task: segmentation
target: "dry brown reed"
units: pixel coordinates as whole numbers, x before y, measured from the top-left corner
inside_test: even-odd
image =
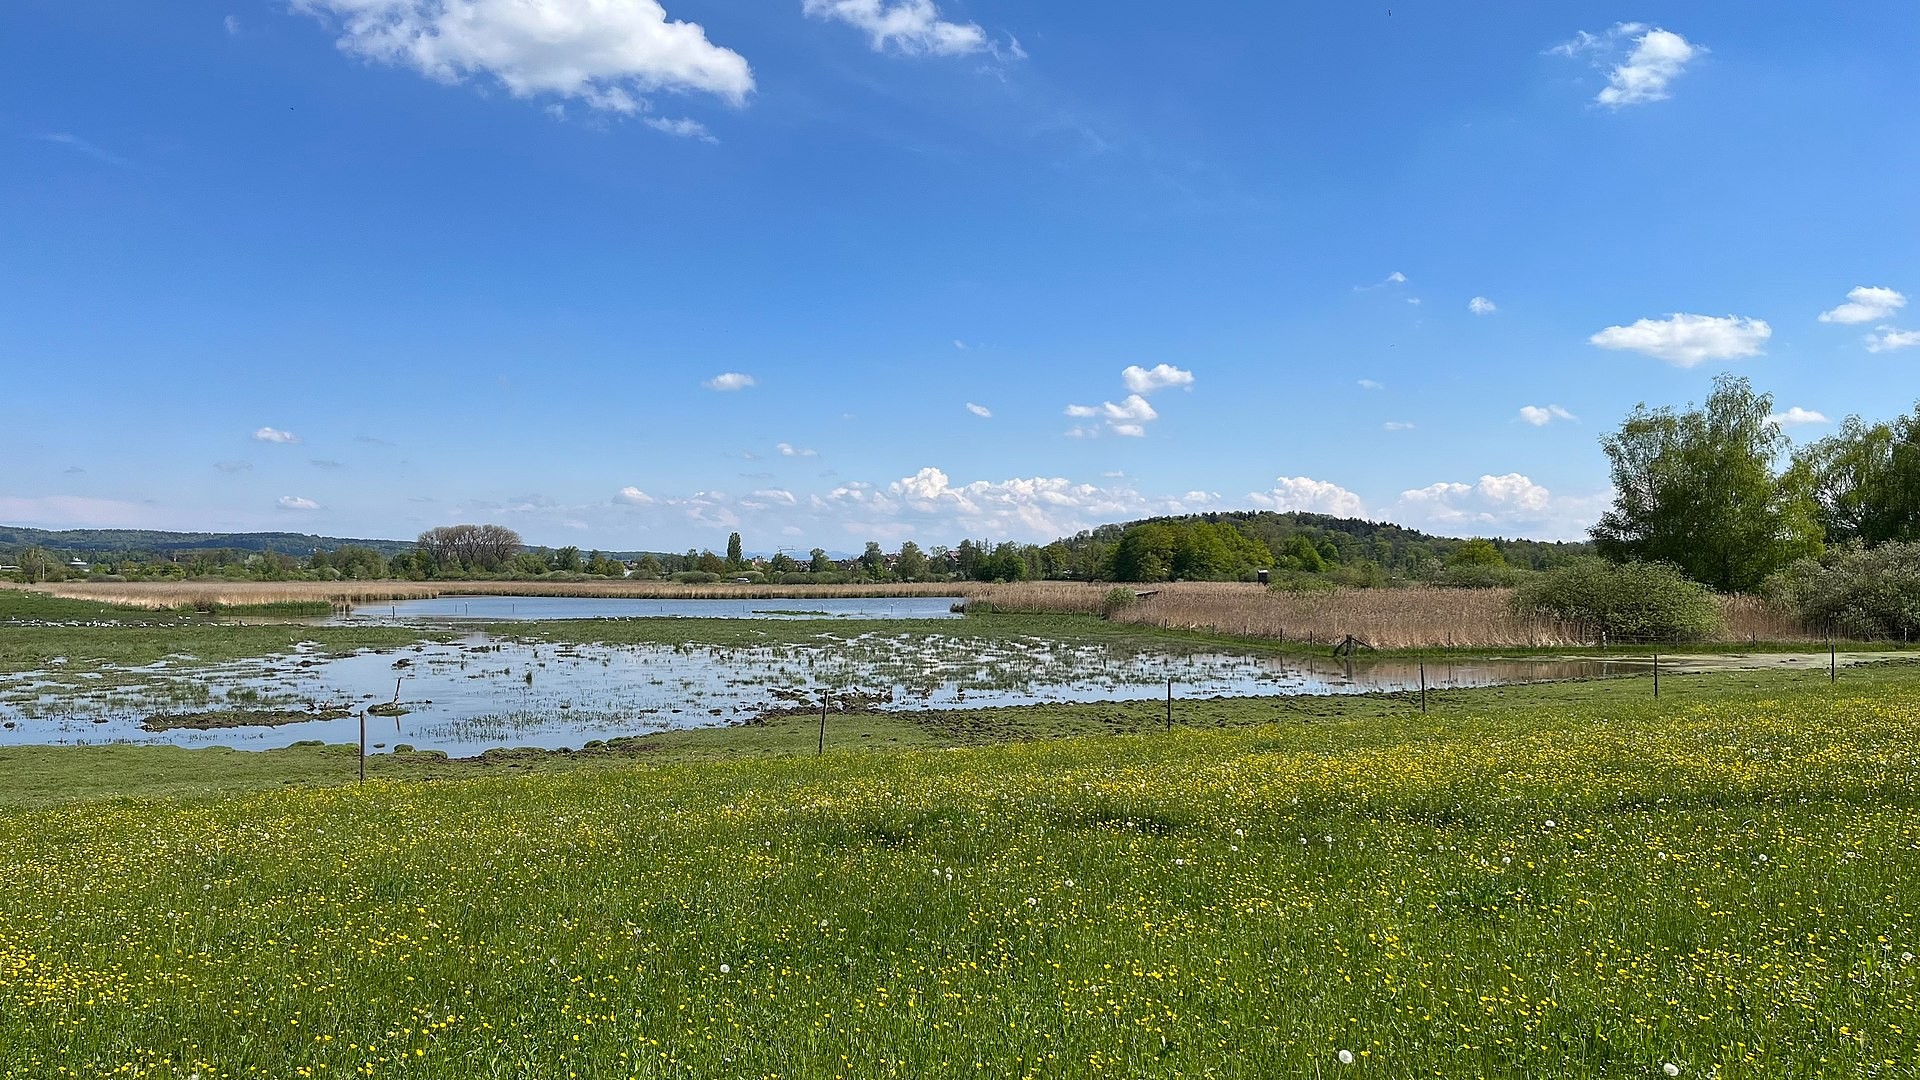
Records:
[[[1128,588],[1148,595],[1111,613],[1114,622],[1296,642],[1330,644],[1350,634],[1379,648],[1568,646],[1598,644],[1598,634],[1580,625],[1513,614],[1510,590],[1419,587],[1276,593],[1251,583],[1176,583]],[[57,596],[157,609],[230,607],[289,602],[352,604],[463,595],[495,595],[732,600],[954,596],[1009,612],[1101,614],[1115,585],[1061,582],[787,586],[709,585],[624,581],[586,582],[494,581],[466,582],[337,582],[289,582],[59,583],[31,587]],[[1721,600],[1726,626],[1723,642],[1813,640],[1797,619],[1752,597],[1726,597]]]

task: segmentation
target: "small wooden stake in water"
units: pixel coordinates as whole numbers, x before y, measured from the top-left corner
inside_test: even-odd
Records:
[[[1428,703],[1427,680],[1423,659],[1419,664],[1421,709],[1423,714],[1428,713]]]
[[[822,700],[819,733],[819,742],[816,756],[824,756],[824,739],[826,731],[828,708],[828,697],[823,694]]]

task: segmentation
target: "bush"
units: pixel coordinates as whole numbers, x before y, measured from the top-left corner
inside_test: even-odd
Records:
[[[1134,589],[1117,587],[1110,590],[1103,599],[1101,606],[1102,615],[1110,618],[1127,608],[1137,603],[1139,599]]]
[[[1618,564],[1595,558],[1583,558],[1526,582],[1517,589],[1513,601],[1515,612],[1524,616],[1547,616],[1587,626],[1594,635],[1617,641],[1698,641],[1723,632],[1724,624],[1715,594],[1669,563],[1628,562]]]
[[[1909,638],[1920,633],[1920,543],[1888,543],[1870,550],[1856,545],[1834,549],[1821,560],[1804,559],[1768,581],[1767,596],[1792,609],[1806,623],[1845,636],[1869,639]]]
[[[693,571],[683,571],[672,575],[672,581],[681,584],[710,584],[720,581],[720,576],[709,572]]]

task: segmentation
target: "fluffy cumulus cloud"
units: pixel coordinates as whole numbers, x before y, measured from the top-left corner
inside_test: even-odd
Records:
[[[803,0],[803,12],[810,17],[844,23],[866,34],[873,49],[878,52],[894,52],[907,55],[934,55],[955,56],[988,51],[990,46],[986,32],[976,24],[945,20],[933,0]]]
[[[633,486],[627,486],[619,490],[614,497],[614,503],[629,506],[646,506],[653,505],[656,500],[640,488]]]
[[[1192,491],[1176,497],[1148,498],[1130,488],[1077,484],[1060,477],[1038,477],[956,484],[939,468],[928,467],[883,486],[856,482],[845,484],[824,496],[813,496],[808,504],[813,511],[836,522],[842,533],[859,538],[937,538],[967,535],[1042,541],[1110,522],[1151,515],[1193,513],[1219,504],[1218,494]]]
[[[1587,58],[1600,67],[1609,70],[1608,83],[1595,97],[1596,103],[1613,108],[1646,104],[1668,99],[1670,84],[1687,70],[1688,65],[1709,51],[1671,31],[1638,23],[1619,23],[1600,35],[1583,31],[1551,51],[1562,56]]]
[[[1253,505],[1270,510],[1320,513],[1346,518],[1365,518],[1366,514],[1364,503],[1357,494],[1331,482],[1316,480],[1305,476],[1293,477],[1277,477],[1273,490],[1251,493],[1246,497]]]
[[[1866,336],[1865,344],[1868,351],[1875,353],[1899,350],[1920,345],[1920,331],[1900,330],[1890,327],[1882,327],[1876,332]]]
[[[254,431],[251,436],[254,441],[278,444],[297,444],[301,442],[300,438],[292,432],[278,429],[268,426],[264,426]]]
[[[1894,289],[1883,287],[1857,286],[1848,292],[1846,302],[1819,315],[1819,321],[1851,325],[1870,322],[1886,318],[1906,305],[1907,297]]]
[[[1402,492],[1390,515],[1397,522],[1447,535],[1485,535],[1522,536],[1543,539],[1581,539],[1609,502],[1611,496],[1559,497],[1519,472],[1502,475],[1483,475],[1476,483],[1442,482]]]
[[[320,509],[320,505],[312,499],[288,495],[280,497],[277,501],[277,505],[281,510],[298,511],[315,511]]]
[[[1483,316],[1495,313],[1497,309],[1495,303],[1485,296],[1474,296],[1468,303],[1467,308],[1473,315]]]
[[[994,415],[988,407],[972,402],[967,402],[965,406],[967,411],[978,417],[985,418],[990,418]]]
[[[1826,424],[1830,422],[1828,417],[1819,412],[1796,406],[1779,413],[1771,414],[1767,417],[1768,421],[1782,427],[1788,427]]]
[[[1158,418],[1158,413],[1144,397],[1134,393],[1119,403],[1105,402],[1098,406],[1068,405],[1064,414],[1072,418],[1104,421],[1105,429],[1116,435],[1142,438],[1145,434],[1145,424]],[[1098,434],[1099,428],[1091,425],[1080,425],[1068,433],[1083,436]]]
[[[707,389],[719,392],[734,392],[757,386],[757,381],[752,375],[736,372],[726,372],[704,381],[702,385]]]
[[[1591,336],[1590,343],[1605,349],[1634,351],[1686,369],[1708,361],[1739,359],[1759,354],[1772,334],[1771,326],[1763,320],[1738,316],[1711,316],[1675,313],[1663,319],[1643,318],[1628,326],[1611,326]]]
[[[613,114],[642,114],[650,110],[647,94],[662,91],[707,93],[734,104],[742,104],[755,86],[750,66],[742,55],[710,42],[699,24],[672,20],[656,0],[293,0],[293,9],[328,20],[339,27],[341,50],[377,62],[409,68],[446,84],[476,78],[496,81],[515,97],[565,99]]]
[[[1160,416],[1144,395],[1169,387],[1191,389],[1195,380],[1193,373],[1167,364],[1160,364],[1151,369],[1133,365],[1122,370],[1122,381],[1131,393],[1119,403],[1108,401],[1097,406],[1069,404],[1064,411],[1068,417],[1096,422],[1076,425],[1067,432],[1067,436],[1079,438],[1094,437],[1104,432],[1127,437],[1145,437],[1147,424]]]
[[[1568,410],[1557,404],[1543,406],[1526,405],[1520,408],[1518,418],[1523,422],[1536,427],[1546,426],[1556,421],[1574,421],[1578,418]]]
[[[1132,393],[1145,395],[1160,389],[1172,387],[1191,388],[1194,382],[1193,373],[1162,362],[1149,370],[1134,364],[1122,370],[1122,377],[1126,388]]]

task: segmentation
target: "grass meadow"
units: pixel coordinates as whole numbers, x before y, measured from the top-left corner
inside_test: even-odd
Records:
[[[1891,663],[1821,677],[1769,672],[1670,678],[1657,703],[1631,680],[1445,693],[1424,717],[1405,701],[1199,703],[1172,733],[1152,730],[1149,709],[983,710],[940,749],[864,752],[843,741],[814,758],[801,725],[738,733],[788,742],[761,757],[695,761],[664,741],[654,756],[530,768],[320,787],[298,769],[351,763],[301,747],[206,795],[178,783],[218,752],[177,750],[60,799],[57,782],[0,809],[0,1076],[267,1077],[1401,1077],[1914,1076],[1920,1069],[1920,781],[1920,668]],[[56,773],[74,760],[49,749],[0,756],[0,775]],[[994,713],[1014,714],[998,736],[1023,740],[1023,724],[1115,733],[997,743]]]

